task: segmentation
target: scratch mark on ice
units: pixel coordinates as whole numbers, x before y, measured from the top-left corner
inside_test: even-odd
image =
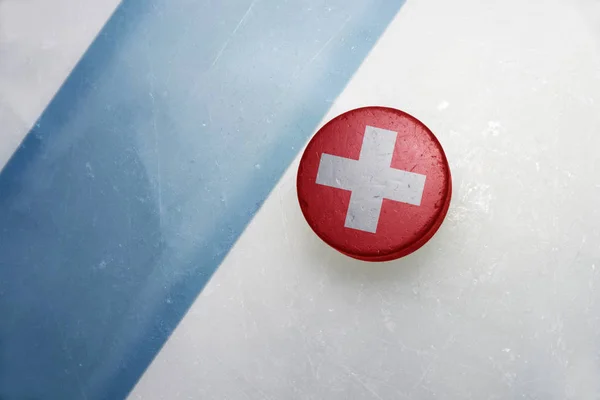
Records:
[[[246,20],[255,4],[259,0],[253,0],[243,16],[227,39],[225,41],[223,45],[217,54],[211,65],[211,68],[215,66],[215,65],[219,60],[233,38],[239,29],[243,24]]]
[[[57,330],[59,334],[61,341],[61,346],[64,353],[66,354],[69,361],[75,361],[73,357],[72,353],[70,349],[64,332],[61,328],[61,324],[59,324],[58,320],[54,314],[52,319],[55,324]],[[89,400],[87,395],[82,381],[76,365],[73,369],[75,379],[77,383],[78,389],[83,400]],[[81,367],[81,364],[78,365]]]
[[[307,64],[308,65],[312,64],[321,54],[329,45],[333,40],[335,38],[343,31],[345,27],[352,17],[351,14],[344,22],[341,26],[324,44],[314,55]]]
[[[374,398],[378,399],[379,400],[383,400],[383,398],[372,388],[365,382],[362,380],[358,374],[350,370],[347,366],[343,365],[342,364],[342,368],[357,382],[366,390],[374,396]]]
[[[160,151],[158,143],[158,135],[156,117],[155,99],[153,94],[154,88],[153,82],[151,80],[151,90],[150,95],[152,102],[152,123],[154,140],[154,144],[157,161],[157,178],[156,176],[157,181],[158,203],[159,223],[162,228],[162,219],[163,209],[162,194],[161,171],[161,162]]]
[[[420,386],[421,386],[424,381],[433,369],[433,367],[439,357],[439,352],[427,365],[420,377],[412,387],[409,393],[408,392],[408,397],[411,398],[415,390]],[[446,350],[453,341],[455,336],[455,332],[451,332],[448,336],[441,348],[442,351]]]

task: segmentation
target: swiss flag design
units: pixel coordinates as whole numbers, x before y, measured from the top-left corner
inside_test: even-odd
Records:
[[[447,212],[451,195],[451,178],[447,160],[440,144],[431,131],[417,119],[399,110],[381,107],[368,107],[347,112],[332,120],[319,130],[308,145],[301,160],[297,180],[299,203],[308,223],[319,237],[339,251],[355,258],[371,261],[383,261],[398,258],[415,251],[430,239],[440,226]]]

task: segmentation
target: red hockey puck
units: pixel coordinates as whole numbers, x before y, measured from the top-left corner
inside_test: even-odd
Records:
[[[366,107],[347,112],[333,119],[317,132],[304,151],[298,171],[297,188],[300,207],[309,225],[320,238],[337,250],[351,257],[367,261],[388,261],[408,255],[423,246],[436,232],[445,218],[450,202],[452,189],[450,169],[443,149],[433,133],[419,120],[400,110],[382,107]]]

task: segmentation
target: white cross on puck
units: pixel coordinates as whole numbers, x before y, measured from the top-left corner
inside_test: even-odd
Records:
[[[451,177],[447,159],[441,146],[431,131],[417,119],[399,110],[381,107],[367,107],[350,111],[335,118],[320,129],[309,143],[301,159],[297,180],[299,203],[308,223],[319,237],[339,251],[349,256],[366,261],[388,261],[407,255],[424,245],[440,227],[449,207],[451,195]]]

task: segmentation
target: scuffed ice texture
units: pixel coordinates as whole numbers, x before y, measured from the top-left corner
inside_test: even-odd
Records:
[[[600,10],[598,1],[534,1],[422,0],[407,3],[324,120],[348,109],[372,103],[402,108],[424,121],[439,136],[451,163],[455,193],[447,220],[433,240],[420,251],[402,260],[381,265],[364,264],[347,258],[324,246],[307,227],[297,206],[293,164],[138,385],[132,399],[177,399],[210,397],[236,399],[528,399],[551,400],[600,398],[600,141]]]

